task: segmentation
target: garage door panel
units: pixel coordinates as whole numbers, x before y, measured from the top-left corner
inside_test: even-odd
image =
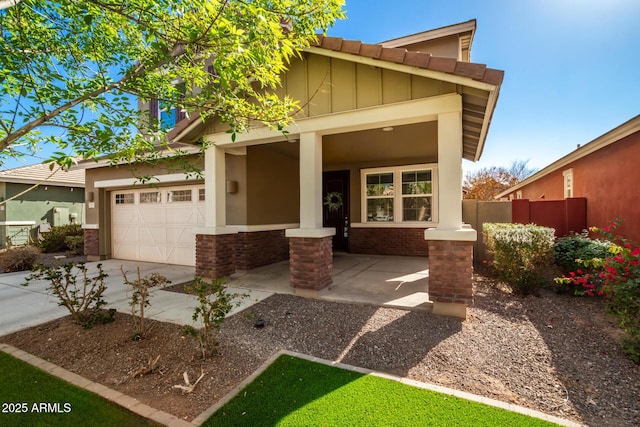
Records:
[[[189,245],[195,240],[195,235],[191,229],[174,227],[167,227],[166,232],[166,237],[167,243],[177,244],[182,246]]]
[[[163,244],[167,243],[166,232],[165,227],[155,226],[140,226],[138,229],[138,240],[141,244],[144,243]]]
[[[185,265],[195,265],[195,236],[192,228],[204,226],[204,202],[197,199],[199,187],[191,185],[162,188],[161,197],[156,197],[151,189],[129,190],[112,192],[112,236],[113,256],[117,258]],[[192,200],[183,200],[188,198],[191,191]],[[174,198],[169,202],[170,193]]]

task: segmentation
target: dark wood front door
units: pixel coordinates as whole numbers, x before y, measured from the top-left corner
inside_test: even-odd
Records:
[[[323,173],[323,227],[335,227],[336,233],[333,239],[333,251],[348,251],[348,237],[350,220],[349,213],[349,171],[332,171]]]

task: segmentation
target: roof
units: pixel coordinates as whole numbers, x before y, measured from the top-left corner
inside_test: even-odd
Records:
[[[422,32],[385,41],[378,43],[384,47],[404,47],[441,38],[458,35],[461,43],[461,48],[470,50],[476,28],[476,20],[473,19],[468,21]]]
[[[575,150],[544,168],[512,187],[493,197],[497,199],[505,197],[509,194],[535,181],[572,163],[622,139],[632,134],[640,132],[640,114],[582,146],[580,146]]]
[[[454,58],[437,57],[425,52],[418,52],[396,47],[386,47],[381,44],[367,44],[359,41],[319,35],[316,43],[306,50],[312,53],[340,55],[345,55],[355,61],[380,61],[375,64],[382,65],[386,64],[405,67],[403,72],[411,72],[411,69],[432,73],[431,77],[450,81],[460,85],[459,93],[462,97],[463,107],[463,158],[474,161],[480,158],[499,92],[504,76],[504,71],[490,68],[483,64],[460,61]],[[193,113],[190,118],[183,119],[167,135],[168,140],[176,140],[192,133],[201,120],[199,115]],[[472,24],[475,29],[475,21],[467,21]]]
[[[450,25],[410,35],[400,37],[377,43],[386,47],[398,47],[398,45],[402,45],[413,44],[417,42],[421,42],[464,33],[470,31],[475,32],[477,20],[473,19],[465,22]]]
[[[360,41],[350,40],[345,40],[341,38],[323,36],[319,36],[315,46],[324,49],[400,64],[472,79],[476,81],[498,86],[503,82],[504,71],[492,69],[483,64],[459,61],[453,58],[436,57],[427,52],[416,52],[401,48],[385,47],[379,44],[367,44]]]
[[[85,187],[85,179],[84,170],[78,170],[64,171],[59,169],[52,175],[53,171],[50,168],[50,164],[42,163],[0,171],[0,182],[5,182],[25,184],[41,184],[70,187]]]

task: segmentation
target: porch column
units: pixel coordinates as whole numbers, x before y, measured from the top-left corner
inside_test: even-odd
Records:
[[[226,174],[225,149],[213,145],[205,151],[205,166],[204,170],[205,186],[205,227],[193,229],[196,235],[196,275],[208,278],[221,278],[235,273],[235,250],[237,234],[237,230],[226,226]]]
[[[289,238],[290,282],[298,294],[315,297],[319,291],[329,285],[332,281],[332,237],[335,233],[335,228],[322,228],[322,136],[316,132],[300,133],[299,153],[300,181],[300,229],[287,229],[285,235]]]
[[[466,307],[473,303],[472,286],[473,263],[472,246],[477,239],[477,232],[462,222],[462,114],[461,105],[458,111],[442,113],[438,115],[438,228],[425,230],[424,236],[429,242],[429,296],[433,304],[433,313],[466,318]]]

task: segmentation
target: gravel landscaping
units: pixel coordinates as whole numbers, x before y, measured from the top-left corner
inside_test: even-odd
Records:
[[[576,298],[546,290],[538,297],[519,297],[480,275],[475,275],[475,306],[468,310],[468,319],[463,321],[422,312],[311,300],[288,295],[275,295],[228,319],[220,331],[218,355],[204,361],[199,358],[198,345],[190,338],[182,337],[181,326],[155,322],[148,337],[140,341],[131,341],[130,318],[118,313],[115,323],[84,330],[73,324],[66,318],[0,338],[6,342],[187,420],[191,420],[231,390],[278,350],[285,349],[411,378],[477,394],[527,407],[594,426],[640,426],[640,367],[624,357],[618,344],[621,332],[615,327],[613,318],[604,313],[604,303],[601,299]],[[194,381],[202,373],[206,374],[193,393],[184,395],[173,385],[182,384],[185,370]],[[130,374],[160,354],[159,370],[139,378],[133,378]],[[254,326],[257,319],[265,320],[263,329]]]

